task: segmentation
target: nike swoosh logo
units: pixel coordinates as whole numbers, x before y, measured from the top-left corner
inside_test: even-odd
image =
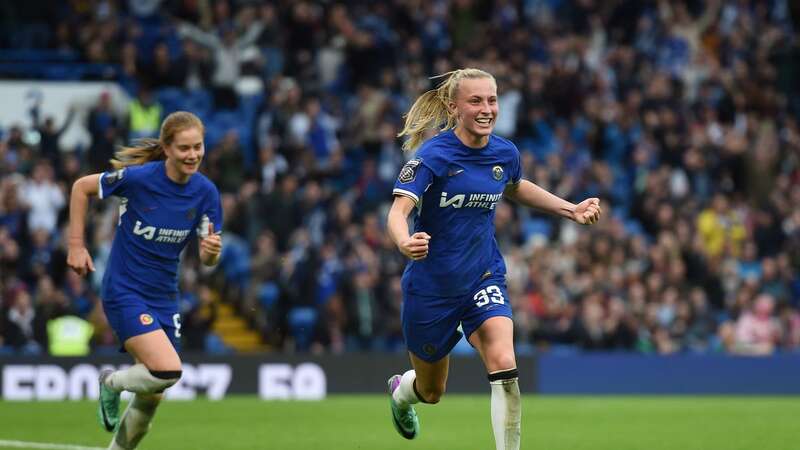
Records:
[[[463,170],[465,169],[455,169],[449,171],[448,174],[449,177],[455,176],[465,171]]]

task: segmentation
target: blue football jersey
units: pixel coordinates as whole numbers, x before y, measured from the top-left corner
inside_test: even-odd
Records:
[[[424,142],[413,158],[402,168],[394,187],[393,194],[410,197],[417,205],[413,232],[424,231],[431,236],[428,256],[421,260],[409,262],[403,275],[403,286],[408,292],[428,296],[457,296],[466,294],[483,279],[493,275],[505,275],[506,269],[495,239],[494,217],[496,204],[501,200],[504,189],[511,183],[519,183],[521,179],[520,154],[513,142],[492,134],[486,147],[478,149],[466,147],[450,129]]]
[[[220,232],[223,224],[219,194],[215,185],[202,174],[196,172],[185,185],[177,183],[168,178],[164,160],[102,173],[99,182],[99,198],[115,196],[121,199],[118,223],[102,285],[102,295],[105,300],[131,294],[154,300],[176,300],[178,291],[178,268],[180,254],[191,238],[207,236],[209,222],[213,224],[215,233]]]

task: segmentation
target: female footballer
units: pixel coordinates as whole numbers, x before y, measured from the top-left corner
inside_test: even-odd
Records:
[[[388,232],[400,251],[410,259],[402,278],[403,299],[402,324],[413,369],[388,379],[392,417],[397,431],[408,440],[419,434],[419,422],[413,403],[438,403],[444,393],[449,369],[449,352],[464,334],[483,359],[491,389],[491,420],[497,450],[520,449],[521,404],[514,348],[512,313],[505,282],[506,268],[495,239],[494,218],[496,204],[504,197],[526,206],[570,219],[580,224],[593,224],[600,218],[601,210],[597,197],[573,204],[522,178],[519,151],[512,142],[492,133],[499,112],[496,81],[492,75],[482,70],[465,68],[438,76],[444,80],[437,88],[426,92],[417,99],[405,117],[405,127],[398,136],[408,136],[403,150],[418,150],[402,169],[394,186],[394,202],[388,214]],[[409,233],[406,217],[415,212],[414,233]],[[439,133],[423,143],[425,133],[440,127]]]
[[[84,240],[85,220],[90,196],[121,198],[119,220],[101,290],[105,314],[123,348],[135,358],[135,364],[128,369],[101,371],[99,419],[108,432],[116,430],[109,449],[134,449],[145,435],[165,389],[175,384],[181,378],[181,361],[179,357],[181,320],[178,311],[178,275],[179,255],[191,238],[199,236],[199,259],[206,265],[216,265],[222,250],[221,236],[222,218],[219,194],[214,184],[197,171],[204,156],[203,125],[197,116],[188,112],[175,112],[166,117],[161,126],[159,138],[142,141],[142,146],[122,148],[111,162],[115,170],[82,177],[73,184],[70,205],[67,264],[81,276],[95,270]],[[135,394],[120,421],[119,415],[120,394],[124,390]]]

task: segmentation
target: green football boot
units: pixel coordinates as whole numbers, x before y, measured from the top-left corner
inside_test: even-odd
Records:
[[[99,395],[98,418],[104,429],[109,432],[113,432],[119,423],[120,393],[114,391],[105,384],[105,380],[109,375],[113,373],[113,370],[107,369],[101,371],[99,378]]]
[[[399,387],[402,376],[398,374],[391,377],[388,381],[392,418],[394,426],[400,435],[407,439],[413,439],[417,437],[420,431],[420,427],[418,417],[413,406],[410,405],[406,408],[400,408],[396,403],[392,395],[395,390]]]

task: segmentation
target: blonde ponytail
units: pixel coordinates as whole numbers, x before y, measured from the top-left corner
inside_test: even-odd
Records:
[[[114,158],[110,160],[111,165],[116,169],[120,169],[128,166],[139,165],[152,161],[166,158],[160,140],[149,138],[137,140],[136,145],[129,147],[123,147],[115,153]]]
[[[189,112],[183,111],[179,111],[169,114],[165,119],[161,126],[159,139],[148,138],[137,140],[135,145],[131,147],[123,147],[115,153],[114,158],[110,160],[111,165],[116,169],[120,169],[128,166],[139,165],[152,161],[166,159],[164,148],[172,143],[176,133],[191,128],[196,128],[200,131],[201,135],[204,134],[204,126],[201,120],[195,115]]]
[[[495,80],[491,74],[482,70],[473,68],[464,68],[431,77],[431,79],[445,78],[443,82],[435,89],[429,90],[419,96],[404,117],[405,121],[404,127],[397,137],[409,136],[402,146],[403,151],[412,151],[420,146],[427,131],[438,128],[439,133],[456,127],[456,118],[449,108],[449,104],[455,100],[459,83],[461,79],[487,78]]]

